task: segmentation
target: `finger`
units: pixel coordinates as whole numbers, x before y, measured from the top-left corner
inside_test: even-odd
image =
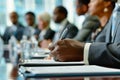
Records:
[[[66,59],[63,54],[62,56],[61,53],[57,55],[55,59],[58,61],[62,62],[66,62]]]
[[[48,49],[52,51],[55,47],[55,45],[51,43],[50,43],[48,47]]]
[[[56,56],[57,61],[63,62],[63,59],[61,55],[60,54]]]
[[[53,58],[55,61],[59,61],[62,62],[62,60],[60,54],[61,53],[57,53]]]
[[[52,51],[50,55],[51,56],[52,56],[55,61],[58,61],[57,57],[58,53],[53,51]]]
[[[59,54],[59,46],[57,46],[51,51],[50,56],[55,57],[57,57],[55,56]]]
[[[64,48],[59,46],[56,46],[54,50],[52,52],[51,50],[51,55],[55,61],[59,61],[61,57],[62,55],[63,57],[62,53]]]
[[[65,44],[64,41],[64,40],[59,40],[58,43],[57,41],[55,45],[60,45],[58,46],[63,45]]]
[[[52,51],[57,45],[62,45],[64,42],[61,40],[58,41],[54,44],[50,43],[48,47],[48,49]]]

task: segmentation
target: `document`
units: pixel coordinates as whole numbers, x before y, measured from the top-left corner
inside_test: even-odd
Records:
[[[49,56],[48,54],[42,54],[44,55],[40,54],[42,55],[35,55],[31,56],[31,59],[43,59]]]
[[[25,70],[29,72],[30,73],[25,73],[23,74],[27,77],[28,76],[34,76],[32,77],[36,76],[39,77],[37,76],[42,77],[58,77],[63,76],[61,77],[72,76],[109,76],[120,75],[120,70],[118,69],[107,68],[93,65],[89,66],[90,65],[84,65],[82,66],[61,66],[47,67],[25,67]]]
[[[30,60],[25,60],[25,62],[18,65],[23,66],[69,66],[72,65],[70,66],[75,65],[83,65],[85,63],[83,62],[60,62],[52,60],[43,60],[34,59]]]
[[[120,72],[120,70],[116,69],[112,69],[98,66],[61,66],[63,67],[59,66],[61,67],[57,66],[59,67],[31,67],[33,68],[29,67],[31,68],[27,67],[29,68],[26,67],[26,70],[31,72],[32,73],[36,73],[34,74],[38,73],[36,74],[40,73],[39,74],[47,73],[45,74],[52,73],[98,73],[111,72]]]

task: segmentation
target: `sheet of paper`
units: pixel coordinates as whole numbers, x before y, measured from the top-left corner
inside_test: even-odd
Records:
[[[120,70],[118,69],[114,69],[102,67],[96,66],[58,66],[54,67],[26,67],[26,70],[29,71],[34,74],[66,74],[70,73],[68,74],[73,73],[73,74],[76,73],[83,73],[81,74],[90,73],[88,74],[95,73],[109,73],[114,72],[115,73],[119,72],[120,74]]]
[[[42,55],[38,54],[36,54],[31,57],[48,57],[50,55],[48,54],[40,54]]]
[[[24,60],[26,61],[22,64],[32,64],[30,65],[35,64],[62,64],[60,65],[65,64],[85,64],[81,61],[82,62],[59,62],[52,60],[43,60],[34,59],[30,60]]]

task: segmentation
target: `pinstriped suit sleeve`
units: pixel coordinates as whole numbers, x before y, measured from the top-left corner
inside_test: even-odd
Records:
[[[103,66],[116,68],[120,68],[120,43],[112,43],[114,44],[106,43],[94,43],[92,44],[91,45],[89,51],[89,58],[88,56],[89,64],[92,65],[98,65]]]

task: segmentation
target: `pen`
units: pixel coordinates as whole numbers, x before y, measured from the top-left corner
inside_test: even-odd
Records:
[[[59,39],[60,40],[62,40],[66,38],[68,32],[68,28],[66,28],[63,32]],[[54,57],[53,59],[56,61],[60,61]]]

